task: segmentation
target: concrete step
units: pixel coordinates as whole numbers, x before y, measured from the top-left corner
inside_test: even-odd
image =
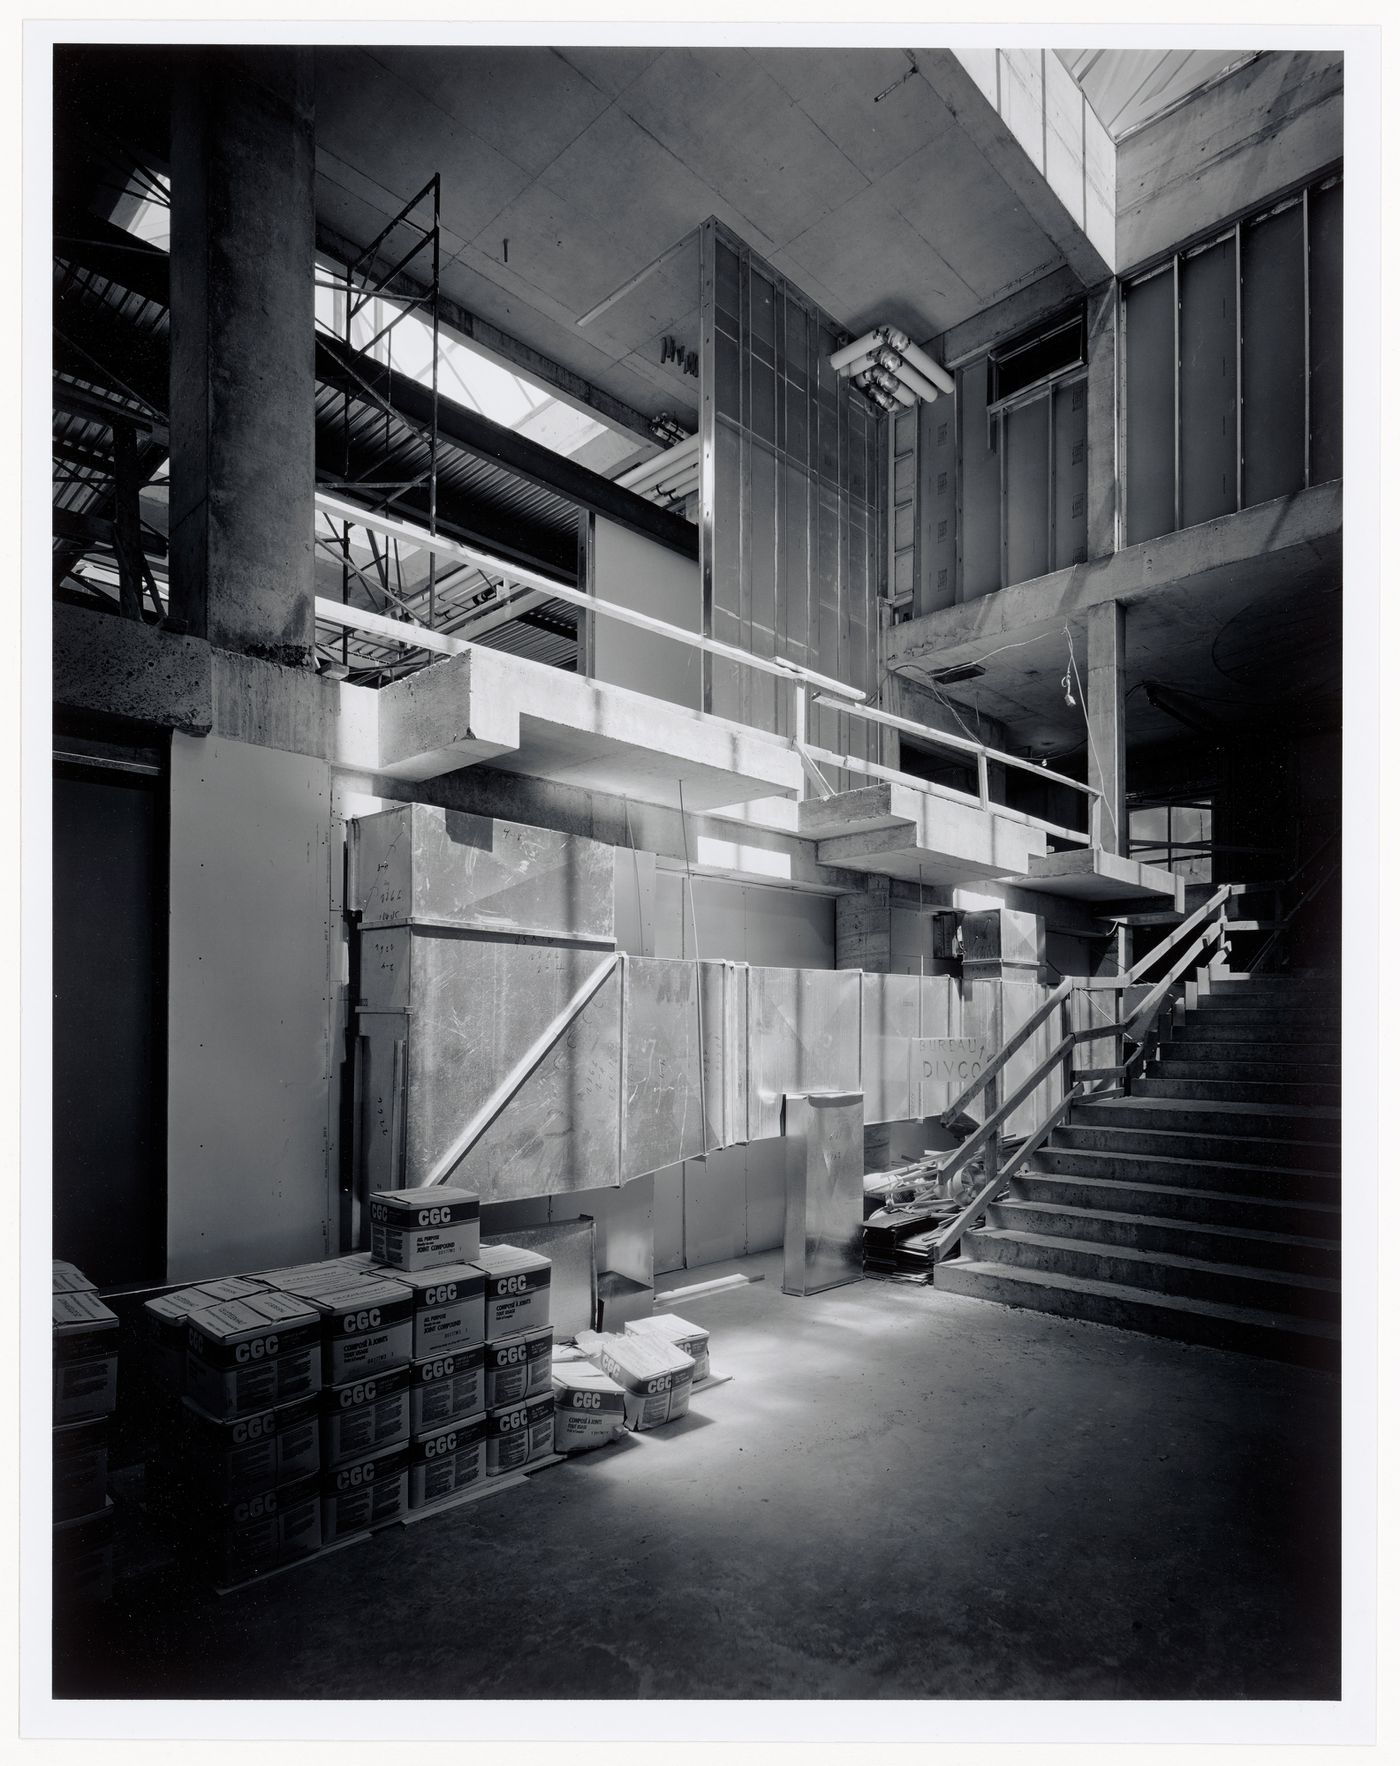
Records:
[[[1251,1058],[1236,1051],[1231,1056],[1211,1058],[1194,1048],[1166,1045],[1160,1051],[1161,1061],[1148,1067],[1149,1074],[1174,1079],[1201,1079],[1213,1081],[1242,1080],[1264,1080],[1274,1083],[1295,1083],[1341,1085],[1341,1066],[1334,1061],[1289,1059],[1283,1056],[1275,1058]]]
[[[1320,1171],[1335,1175],[1339,1169],[1340,1154],[1337,1145],[1303,1139],[1244,1138],[1228,1134],[1175,1133],[1168,1130],[1085,1126],[1076,1121],[1053,1131],[1050,1145],[1054,1148],[1175,1158],[1193,1163],[1222,1161],[1244,1165],[1261,1165],[1285,1169]]]
[[[1340,1030],[1319,1028],[1305,1024],[1273,1019],[1256,1021],[1242,1018],[1237,1014],[1224,1012],[1209,1014],[1196,1010],[1187,1012],[1183,1023],[1173,1027],[1172,1037],[1236,1043],[1241,1042],[1270,1046],[1299,1043],[1340,1047]]]
[[[1171,1040],[1161,1043],[1161,1057],[1168,1059],[1186,1059],[1194,1061],[1277,1060],[1289,1063],[1318,1063],[1334,1066],[1340,1065],[1340,1044],[1331,1041],[1301,1038],[1294,1040],[1252,1038],[1241,1036],[1228,1038],[1205,1034],[1204,1027],[1188,1025],[1183,1029],[1173,1029]]]
[[[1263,1105],[1281,1103],[1330,1105],[1340,1105],[1340,1084],[1291,1082],[1286,1084],[1238,1080],[1211,1080],[1203,1078],[1144,1077],[1133,1081],[1133,1094],[1151,1099],[1175,1098],[1195,1102],[1239,1102]]]
[[[987,1226],[966,1234],[966,1254],[976,1261],[995,1261],[1053,1274],[1122,1285],[1151,1292],[1314,1319],[1340,1320],[1340,1286],[1337,1280],[1243,1266],[1230,1266],[1170,1253]]]
[[[1168,1185],[1029,1171],[1013,1179],[1008,1187],[1010,1199],[1042,1202],[1061,1207],[1071,1207],[1191,1221],[1208,1227],[1239,1228],[1336,1241],[1340,1234],[1340,1208],[1335,1204],[1286,1198],[1271,1198],[1225,1190],[1215,1191],[1193,1186]]]
[[[1005,1200],[988,1206],[987,1220],[989,1227],[1125,1246],[1214,1262],[1288,1271],[1340,1279],[1341,1246],[1335,1241],[1266,1231],[1208,1226],[1188,1220],[1116,1212],[1111,1210],[1071,1208],[1023,1200]]]
[[[1064,1175],[1078,1175],[1138,1183],[1163,1183],[1178,1187],[1335,1204],[1340,1202],[1340,1178],[1331,1172],[1285,1169],[1233,1161],[1192,1161],[1137,1152],[1130,1147],[1122,1150],[1090,1151],[1048,1145],[1038,1150],[1028,1161],[1029,1169]]]
[[[1340,1143],[1340,1110],[1316,1107],[1279,1105],[1267,1112],[1245,1103],[1220,1101],[1206,1105],[1183,1099],[1135,1097],[1075,1103],[1071,1120],[1076,1127],[1122,1127],[1224,1135],[1245,1139],[1257,1136]]]
[[[1188,1008],[1188,1015],[1197,1014],[1204,1020],[1226,1020],[1242,1024],[1305,1026],[1310,1029],[1340,1029],[1341,1012],[1338,1006],[1296,1001],[1280,1002],[1276,1005],[1265,1001],[1225,998],[1213,993],[1199,998],[1196,1005]]]
[[[1337,1368],[1340,1357],[1340,1329],[1332,1323],[1138,1290],[1118,1284],[1049,1275],[1041,1271],[959,1257],[937,1267],[934,1285],[943,1291],[1225,1349],[1324,1368]]]

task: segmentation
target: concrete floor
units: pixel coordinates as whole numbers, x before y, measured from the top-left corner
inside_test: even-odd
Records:
[[[781,1295],[779,1258],[769,1254],[742,1265],[765,1281],[680,1308],[711,1329],[714,1373],[733,1377],[699,1394],[684,1422],[545,1471],[481,1502],[368,1540],[228,1598],[147,1581],[55,1643],[54,1696],[152,1697],[1329,1699],[1339,1696],[1339,1384],[1327,1375],[874,1280],[804,1300]]]

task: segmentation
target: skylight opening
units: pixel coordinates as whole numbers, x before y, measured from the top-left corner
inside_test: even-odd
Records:
[[[440,327],[438,355],[438,388],[440,395],[567,458],[576,455],[613,431]],[[392,321],[403,311],[397,303],[376,295],[353,313],[350,329],[351,347],[426,387],[432,386],[432,328],[416,311]],[[317,260],[316,321],[319,331],[344,339],[346,291],[334,283],[344,275],[333,263]],[[636,439],[617,437],[617,459],[636,453]]]

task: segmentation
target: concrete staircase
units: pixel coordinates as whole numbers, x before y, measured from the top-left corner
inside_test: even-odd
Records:
[[[1127,1097],[1079,1102],[988,1211],[985,1225],[965,1234],[960,1255],[938,1267],[934,1283],[948,1291],[1278,1359],[1336,1368],[1340,1344],[1340,998],[1332,978],[1216,977]]]

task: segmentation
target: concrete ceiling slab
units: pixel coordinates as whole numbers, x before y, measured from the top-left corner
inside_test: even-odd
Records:
[[[977,308],[977,296],[926,239],[890,204],[867,189],[793,241],[783,255],[797,266],[799,285],[808,271],[819,276],[834,298],[836,311],[853,332],[872,322],[889,322],[919,337],[947,328]]]
[[[628,89],[665,51],[659,48],[597,47],[569,46],[558,51],[561,57],[610,98],[615,98]]]
[[[317,49],[318,213],[347,237],[367,241],[435,170],[443,176],[444,292],[465,308],[626,403],[652,414],[673,404],[679,389],[650,359],[656,342],[696,309],[678,266],[584,327],[575,322],[714,213],[846,327],[887,320],[924,339],[966,318],[994,294],[1041,276],[1062,262],[929,78],[911,73],[903,50],[378,48]]]
[[[960,282],[972,292],[979,308],[1004,299],[1018,288],[1051,273],[1063,260],[1052,242],[952,123],[937,140],[903,161],[880,180],[874,189],[946,259],[955,259]],[[969,213],[977,213],[980,221],[974,229],[966,225]]]
[[[531,174],[472,131],[466,118],[460,119],[410,86],[365,50],[317,50],[315,62],[318,157],[323,149],[347,166],[367,175],[398,198],[386,206],[385,219],[419,190],[435,172],[442,172],[442,221],[462,242],[470,239],[513,197],[527,186]]]
[[[874,182],[954,124],[938,95],[912,70],[905,50],[891,48],[865,50],[844,55],[810,49],[761,51],[763,67],[866,177]]]
[[[863,174],[767,72],[760,58],[745,50],[677,49],[668,51],[619,100],[629,115],[715,191],[723,194],[746,223],[775,245],[787,243],[868,184]]]
[[[612,99],[549,47],[479,47],[466,57],[440,47],[376,47],[373,57],[406,85],[440,109],[469,126],[473,133],[533,176],[538,175],[606,109]]]

